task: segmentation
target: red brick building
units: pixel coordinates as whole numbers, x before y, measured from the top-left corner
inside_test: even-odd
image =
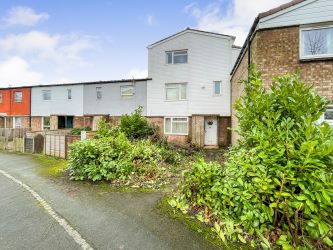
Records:
[[[19,88],[4,88],[0,89],[0,128],[29,128],[31,123],[31,116],[30,118],[31,110],[31,88],[27,87],[21,87]]]
[[[231,101],[233,106],[238,98],[242,95],[243,91],[239,82],[247,78],[248,74],[248,67],[251,63],[255,64],[257,69],[261,72],[264,85],[268,88],[273,76],[289,73],[299,72],[302,80],[307,83],[313,85],[315,90],[321,95],[333,102],[333,1],[329,0],[296,0],[260,14],[256,18],[231,74]],[[329,121],[332,120],[333,109],[329,109],[325,115],[325,119]],[[232,127],[237,128],[237,120],[235,117],[234,109],[232,109]],[[233,144],[237,141],[237,134],[233,132],[232,137]]]

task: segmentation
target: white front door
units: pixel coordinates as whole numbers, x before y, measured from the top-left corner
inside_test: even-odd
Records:
[[[217,130],[217,118],[215,117],[205,117],[205,133],[204,144],[207,145],[218,145]]]

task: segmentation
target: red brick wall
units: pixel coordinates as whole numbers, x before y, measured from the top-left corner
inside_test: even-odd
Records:
[[[264,86],[269,87],[273,76],[279,76],[288,73],[293,73],[298,70],[301,78],[305,83],[313,85],[315,90],[321,95],[328,98],[333,103],[333,59],[327,60],[321,60],[301,61],[299,58],[299,27],[288,27],[284,28],[281,28],[257,31],[251,45],[251,62],[255,64],[258,70],[261,72]],[[232,77],[231,83],[232,85],[232,103],[234,104],[243,91],[239,84],[239,81],[247,78],[247,52],[246,52],[240,64]],[[232,127],[237,128],[237,121],[234,115],[234,107],[232,110]],[[232,135],[232,142],[234,143],[238,136],[233,132]]]
[[[219,124],[218,133],[218,139],[219,145],[225,147],[225,146],[229,146],[231,142],[231,132],[229,128],[231,127],[231,117],[219,117],[218,124]]]
[[[34,131],[41,131],[42,129],[42,117],[32,117],[31,120],[31,130]]]

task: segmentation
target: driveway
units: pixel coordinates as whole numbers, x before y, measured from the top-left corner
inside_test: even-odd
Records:
[[[1,249],[90,249],[146,249],[213,249],[217,248],[207,241],[198,233],[190,230],[180,222],[163,215],[156,208],[156,204],[164,195],[160,193],[128,193],[112,192],[98,185],[75,183],[61,179],[51,179],[40,175],[40,166],[28,155],[19,155],[0,153],[0,241]],[[36,196],[41,198],[37,201]]]

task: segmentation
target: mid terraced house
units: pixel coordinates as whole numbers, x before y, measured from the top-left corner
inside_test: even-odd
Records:
[[[32,130],[36,131],[48,129],[52,130],[76,128],[81,127],[90,127],[95,130],[100,119],[104,116],[107,120],[112,119],[117,120],[121,115],[133,112],[138,107],[142,105],[145,116],[146,104],[146,93],[147,79],[133,79],[131,80],[122,80],[78,83],[36,86],[31,87],[31,110]]]
[[[160,127],[161,134],[167,136],[170,141],[181,143],[190,141],[199,146],[217,147],[219,145],[228,145],[230,141],[230,104],[230,71],[241,49],[233,45],[236,37],[191,29],[187,29],[148,46],[148,72],[150,80],[147,84],[147,116]]]
[[[25,88],[25,87],[19,88],[0,88],[0,128],[26,128],[30,127],[31,123],[31,119],[30,115],[31,111],[31,90],[29,87]]]
[[[232,88],[231,95],[232,105],[241,96],[243,91],[239,82],[248,77],[248,67],[250,63],[255,64],[258,70],[262,73],[263,84],[268,87],[273,76],[292,72],[299,71],[301,79],[310,84],[313,84],[316,91],[323,96],[327,97],[331,101],[333,101],[333,0],[295,0],[271,10],[258,15],[254,22],[246,41],[236,62],[231,74],[231,82]],[[333,122],[333,109],[329,108],[324,117],[328,122]],[[232,108],[232,127],[237,128],[237,121]],[[232,135],[232,142],[235,143],[238,138],[234,132]]]

